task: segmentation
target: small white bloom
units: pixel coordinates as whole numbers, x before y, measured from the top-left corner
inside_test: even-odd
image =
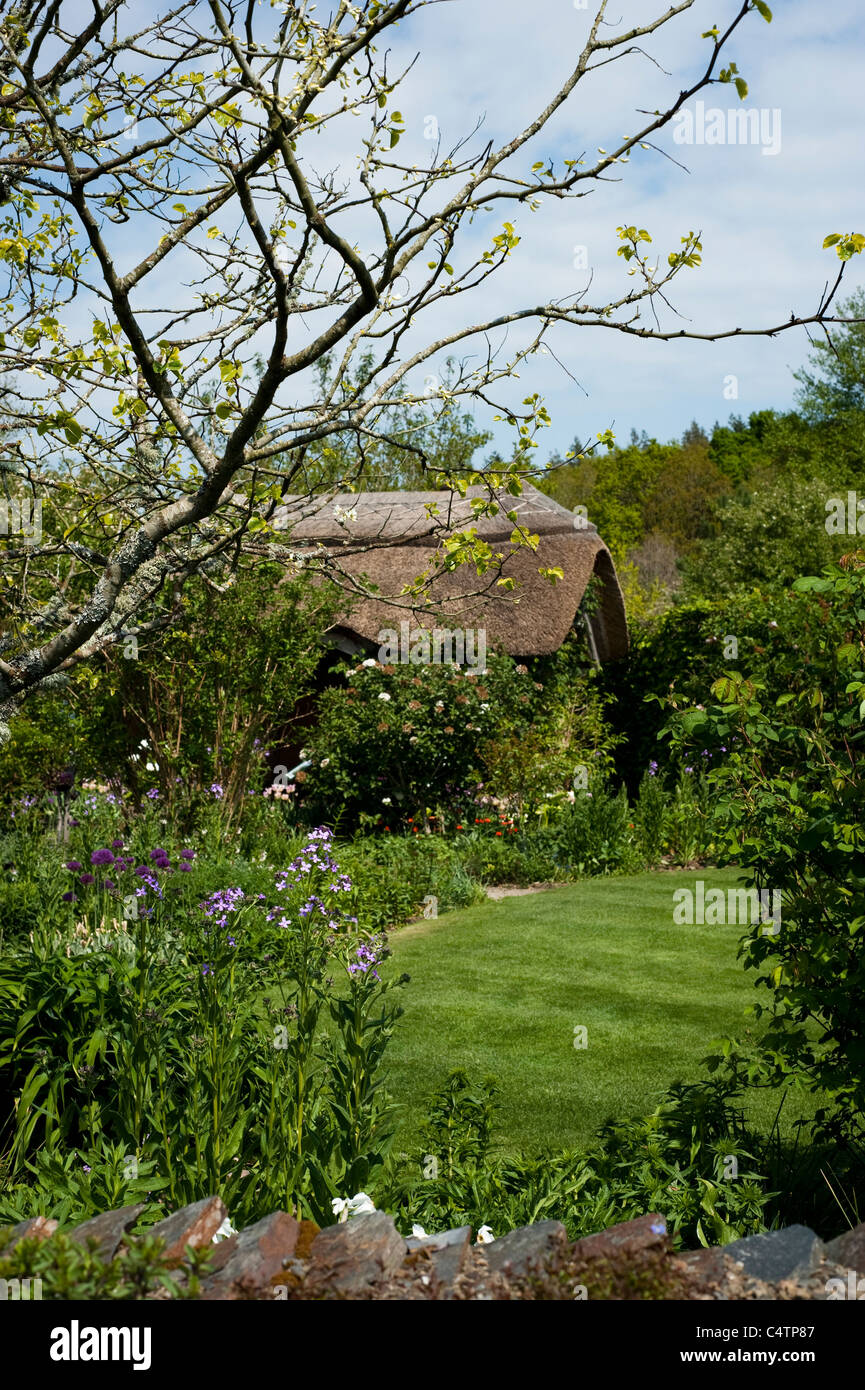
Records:
[[[361,664],[364,668],[371,668],[376,666],[377,662],[375,658],[369,658],[364,660]]]
[[[485,1244],[493,1242],[495,1238],[491,1228],[485,1224],[477,1231],[477,1244]]]
[[[231,1223],[230,1218],[226,1217],[222,1222],[212,1238],[212,1243],[219,1243],[223,1240],[237,1234],[236,1228]]]
[[[341,1223],[357,1215],[375,1213],[376,1209],[370,1197],[365,1192],[361,1192],[349,1199],[334,1198],[331,1203],[333,1212]]]
[[[329,765],[330,759],[325,757],[321,762],[320,766],[323,768],[327,767]]]
[[[378,700],[386,702],[390,702],[391,698],[390,694],[386,692],[381,692],[378,696]]]
[[[419,1239],[426,1238],[428,1233],[425,1230],[419,1223],[413,1223],[411,1233],[412,1237]]]
[[[382,799],[382,805],[389,806],[392,804],[392,800],[389,796]]]

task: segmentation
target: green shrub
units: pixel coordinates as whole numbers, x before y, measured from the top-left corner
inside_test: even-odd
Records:
[[[799,652],[783,652],[770,687],[757,675],[721,675],[711,688],[715,700],[704,708],[682,709],[670,728],[678,747],[691,748],[712,739],[728,746],[727,760],[709,775],[725,853],[745,867],[751,886],[777,896],[781,920],[756,922],[743,939],[740,952],[747,968],[755,971],[765,1001],[752,1009],[760,1029],[747,1048],[727,1040],[722,1051],[737,1072],[779,1086],[794,1078],[826,1099],[816,1122],[859,1146],[865,1136],[865,1023],[861,1003],[865,990],[865,836],[862,717],[865,712],[865,556],[861,552],[820,578],[797,581],[798,600],[809,609],[810,621],[802,626]]]
[[[94,1249],[82,1245],[59,1232],[48,1240],[30,1239],[18,1242],[10,1255],[0,1256],[0,1280],[39,1280],[39,1296],[46,1301],[138,1301],[159,1292],[181,1300],[197,1298],[202,1276],[208,1272],[209,1250],[192,1251],[187,1271],[182,1278],[163,1257],[164,1241],[144,1235],[126,1245],[108,1262]],[[0,1230],[0,1250],[4,1243]]]

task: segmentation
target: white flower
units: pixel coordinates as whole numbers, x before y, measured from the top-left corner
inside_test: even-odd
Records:
[[[392,800],[389,796],[382,799],[382,805],[389,806],[392,804]]]
[[[350,1199],[334,1198],[331,1203],[333,1214],[342,1222],[347,1221],[350,1217],[362,1214],[371,1214],[377,1211],[372,1201],[366,1193],[360,1192]]]
[[[389,702],[391,699],[391,695],[386,692],[381,692],[378,696],[379,701]]]
[[[328,758],[323,758],[320,765],[323,769],[329,765],[330,759]]]
[[[360,664],[365,668],[371,668],[376,666],[377,662],[375,658],[368,658]]]
[[[218,1243],[225,1239],[237,1234],[236,1228],[233,1227],[230,1218],[226,1217],[222,1222],[212,1238],[212,1243]]]
[[[493,1242],[495,1238],[491,1228],[485,1224],[477,1231],[477,1244],[485,1244]]]
[[[412,1237],[419,1239],[426,1238],[428,1234],[420,1224],[413,1223],[411,1233]]]

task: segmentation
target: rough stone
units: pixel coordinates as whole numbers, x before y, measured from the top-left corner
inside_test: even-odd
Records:
[[[698,1288],[705,1288],[722,1285],[727,1280],[728,1270],[723,1249],[714,1247],[676,1254],[675,1258],[683,1265],[688,1282]]]
[[[828,1243],[826,1250],[827,1258],[847,1268],[855,1270],[860,1274],[865,1274],[865,1222],[837,1237]]]
[[[312,1245],[306,1280],[307,1287],[349,1294],[365,1291],[378,1280],[389,1277],[400,1267],[407,1252],[406,1242],[398,1232],[392,1218],[384,1212],[376,1211],[326,1228],[317,1235]]]
[[[573,1245],[573,1255],[579,1258],[608,1260],[619,1257],[631,1257],[644,1250],[665,1245],[667,1241],[667,1229],[665,1219],[656,1212],[617,1225],[579,1240]]]
[[[456,1278],[462,1271],[471,1240],[472,1228],[468,1225],[424,1237],[409,1237],[406,1242],[409,1253],[424,1251],[428,1253],[430,1258],[431,1272],[440,1288],[445,1291],[451,1288]]]
[[[56,1231],[59,1222],[42,1216],[37,1216],[19,1222],[9,1230],[10,1238],[0,1253],[4,1255],[10,1254],[18,1243],[27,1239],[47,1239]]]
[[[502,1237],[484,1245],[482,1249],[491,1271],[504,1273],[507,1269],[513,1274],[519,1276],[527,1274],[532,1266],[537,1267],[558,1245],[566,1240],[567,1234],[563,1224],[555,1220],[546,1220],[513,1231]]]
[[[776,1231],[743,1238],[723,1247],[724,1254],[741,1263],[747,1276],[767,1282],[774,1282],[810,1272],[819,1264],[825,1252],[824,1244],[811,1229],[799,1224]]]
[[[197,1248],[211,1244],[214,1236],[228,1213],[220,1197],[211,1196],[183,1208],[147,1230],[146,1235],[158,1237],[165,1241],[164,1258],[170,1262],[181,1260],[188,1245]]]
[[[89,1219],[75,1228],[69,1233],[70,1239],[82,1245],[95,1240],[98,1244],[98,1253],[103,1260],[108,1261],[113,1259],[130,1228],[134,1225],[139,1215],[145,1208],[145,1204],[135,1204],[120,1209],[116,1209]]]
[[[214,1271],[202,1280],[200,1297],[204,1300],[230,1300],[255,1295],[271,1297],[274,1284],[295,1252],[300,1227],[295,1218],[284,1212],[277,1211],[214,1247]]]

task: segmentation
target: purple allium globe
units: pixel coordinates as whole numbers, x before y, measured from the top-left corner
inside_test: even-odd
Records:
[[[110,865],[115,862],[115,857],[111,850],[106,848],[102,848],[94,851],[91,855],[90,861],[93,866]]]

